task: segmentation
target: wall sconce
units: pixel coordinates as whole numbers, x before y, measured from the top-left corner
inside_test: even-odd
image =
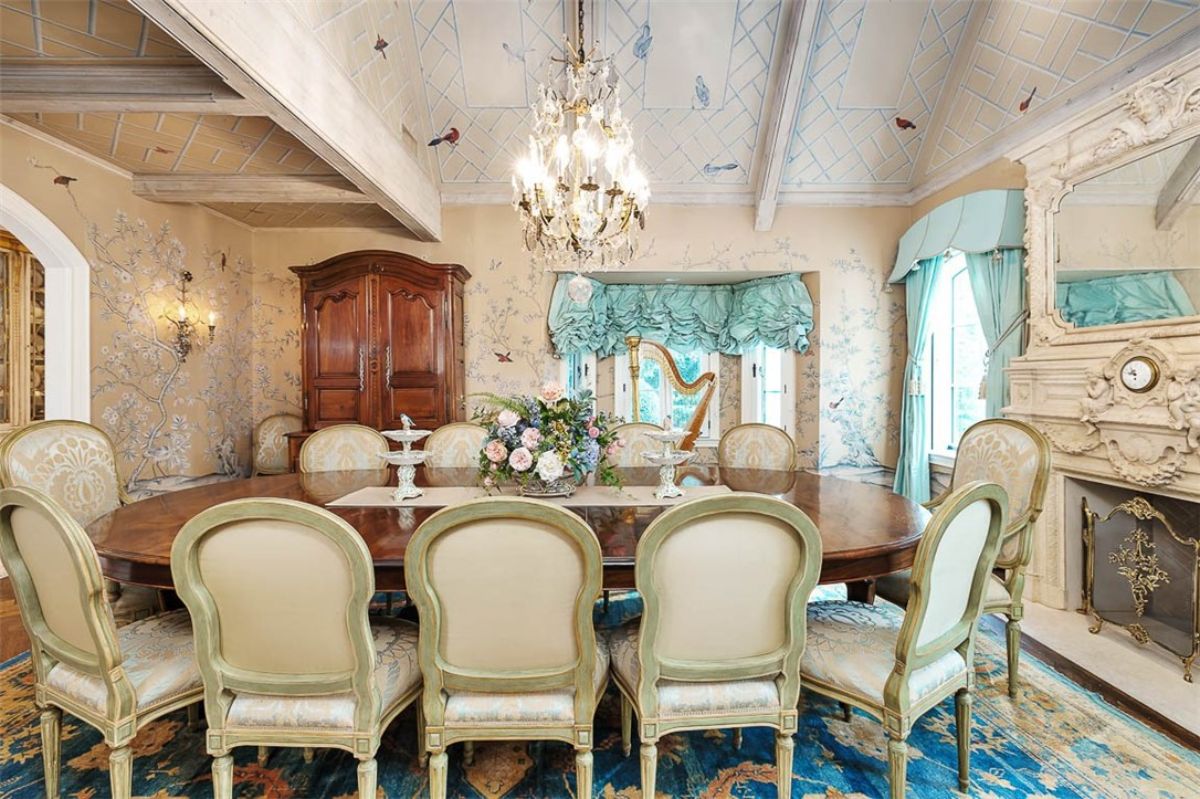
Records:
[[[186,270],[180,273],[178,304],[174,314],[164,314],[164,318],[174,327],[174,339],[173,347],[181,362],[185,362],[196,343],[194,339],[198,325],[198,319],[193,319],[189,314],[188,284],[194,279],[192,273]],[[207,323],[209,344],[214,340],[216,325],[216,312],[209,311]]]

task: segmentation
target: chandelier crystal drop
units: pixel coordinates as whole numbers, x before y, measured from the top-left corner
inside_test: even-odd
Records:
[[[579,0],[579,51],[569,49],[561,81],[540,84],[532,107],[533,123],[526,154],[517,161],[513,175],[514,205],[523,220],[525,246],[539,263],[550,269],[568,268],[577,272],[618,267],[629,263],[636,253],[638,231],[644,227],[646,207],[650,199],[649,185],[634,156],[632,132],[620,109],[619,79],[609,60],[583,50],[583,1]]]

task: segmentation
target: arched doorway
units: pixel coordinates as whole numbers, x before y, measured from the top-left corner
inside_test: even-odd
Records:
[[[34,206],[8,187],[0,183],[0,226],[8,230],[26,246],[41,263],[45,270],[46,306],[46,419],[67,418],[90,422],[90,364],[89,263],[67,235]]]

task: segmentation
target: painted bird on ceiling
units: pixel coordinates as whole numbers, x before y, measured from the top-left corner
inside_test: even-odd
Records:
[[[386,49],[390,44],[381,36],[377,36],[377,40],[372,48],[381,54],[386,61],[387,58]]]
[[[917,126],[911,120],[898,116],[895,119],[895,123],[898,128],[902,130],[916,130]]]
[[[528,47],[514,48],[506,42],[502,42],[501,46],[504,51],[511,60],[515,62],[525,62],[527,54],[534,52],[535,48]]]
[[[730,162],[722,164],[715,164],[710,162],[705,164],[702,168],[703,173],[707,176],[713,176],[725,171],[729,171],[737,169],[740,165],[736,162]]]
[[[1036,94],[1037,88],[1036,85],[1030,93],[1019,105],[1019,111],[1022,113],[1026,112],[1029,108]]]
[[[60,174],[53,178],[53,184],[69,187],[71,182],[77,181],[77,178]]]
[[[697,75],[695,79],[695,96],[700,108],[708,108],[710,103],[711,96],[710,91],[705,82],[702,75]]]
[[[635,57],[641,60],[645,60],[651,48],[653,38],[650,25],[647,23],[642,25],[640,33],[634,44],[633,51]]]
[[[429,141],[428,146],[432,147],[437,146],[444,142],[448,143],[453,146],[459,141],[460,133],[456,127],[451,127],[447,132]]]

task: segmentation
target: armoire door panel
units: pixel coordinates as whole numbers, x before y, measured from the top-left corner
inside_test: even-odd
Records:
[[[359,421],[359,411],[361,394],[356,387],[350,389],[342,388],[323,388],[317,387],[314,392],[315,396],[315,418],[324,424],[349,423],[355,423]]]
[[[414,388],[392,388],[390,392],[391,407],[388,411],[388,416],[393,420],[399,421],[401,414],[408,414],[418,425],[437,423],[440,418],[441,396],[437,388],[412,387]]]
[[[380,279],[379,303],[384,352],[384,392],[381,423],[386,426],[399,423],[401,414],[407,414],[419,424],[439,421],[446,417],[441,398],[444,393],[446,342],[443,292],[435,293],[395,276],[383,275]]]
[[[314,377],[357,378],[360,369],[366,325],[365,306],[361,296],[347,291],[341,291],[336,293],[314,298],[311,341],[314,349]]]

